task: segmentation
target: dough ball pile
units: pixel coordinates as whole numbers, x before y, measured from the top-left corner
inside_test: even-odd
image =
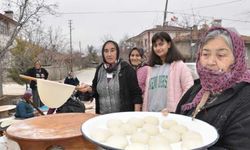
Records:
[[[94,129],[91,133],[90,131],[90,136],[95,140],[105,145],[121,149],[130,150],[172,150],[172,144],[179,144],[182,150],[186,150],[191,149],[198,147],[203,144],[202,136],[197,132],[188,129],[185,125],[181,124],[174,120],[161,120],[157,117],[153,116],[147,116],[143,117],[131,117],[126,120],[118,119],[108,119],[104,128],[100,128]]]
[[[107,127],[110,128],[118,127],[119,128],[123,123],[123,121],[119,119],[111,119],[107,121]]]
[[[97,128],[95,129],[94,129],[90,131],[90,136],[97,141],[101,142],[101,143],[107,140],[107,138],[111,136],[111,132],[109,130],[101,128]]]
[[[128,141],[126,136],[120,135],[113,135],[109,137],[106,142],[107,145],[121,149],[123,149],[128,145]]]

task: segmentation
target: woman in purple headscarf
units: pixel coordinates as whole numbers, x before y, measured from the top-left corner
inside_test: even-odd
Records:
[[[176,112],[177,113],[194,117],[202,120],[214,126],[218,131],[219,135],[219,139],[215,145],[210,148],[213,149],[249,149],[250,145],[250,73],[247,67],[244,42],[236,33],[221,27],[214,28],[211,28],[205,35],[200,44],[196,64],[197,62],[197,69],[200,79],[195,81],[195,84],[185,93],[178,105]]]

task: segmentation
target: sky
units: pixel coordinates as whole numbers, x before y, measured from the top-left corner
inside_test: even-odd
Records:
[[[46,26],[50,26],[61,29],[63,34],[69,39],[69,20],[72,20],[72,34],[73,50],[79,50],[79,42],[82,49],[86,49],[87,45],[92,45],[97,48],[100,48],[105,39],[109,38],[109,37],[118,42],[126,36],[130,37],[135,36],[146,30],[154,27],[157,25],[162,25],[166,0],[49,0],[50,3],[54,2],[58,4],[58,8],[57,12],[60,12],[60,15],[54,16],[45,16],[43,19]],[[171,17],[175,16],[178,18],[177,23],[181,23],[184,17],[189,19],[192,26],[195,22],[205,19],[208,24],[210,23],[212,19],[222,19],[222,25],[226,27],[235,27],[239,33],[250,36],[250,0],[218,0],[214,1],[210,0],[168,0],[168,7],[167,21],[171,21]]]

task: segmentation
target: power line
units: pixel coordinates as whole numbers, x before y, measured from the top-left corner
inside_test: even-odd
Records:
[[[200,17],[209,18],[213,19],[215,17],[211,16],[207,16],[192,14],[178,12],[174,12],[174,14],[178,14],[190,16],[196,16]],[[222,18],[222,17],[219,19],[230,21],[241,22],[246,23],[250,23],[250,21],[246,20],[233,19],[227,18]],[[172,11],[171,13],[173,13]]]
[[[164,13],[164,11],[158,10],[150,10],[152,11],[148,10],[150,11],[94,11],[78,12],[60,12],[57,14],[66,15],[79,15],[83,14],[81,15],[94,14],[130,14],[139,13],[137,14],[142,13],[140,14],[149,13]],[[167,11],[167,13],[172,14],[178,14],[190,16],[197,16],[207,18],[215,18],[212,16],[208,16],[198,15],[186,13],[179,12]],[[237,22],[250,23],[250,21],[246,20],[233,19],[227,18],[219,18],[223,20],[233,21]]]
[[[135,13],[161,13],[165,11],[157,10],[146,10],[144,11],[94,11],[78,12],[59,12],[57,13],[62,15],[73,14],[124,14],[128,13],[126,14]],[[233,0],[233,1],[217,3],[216,4],[206,5],[202,6],[189,9],[182,9],[185,10],[201,9],[205,8],[221,6],[221,5],[225,5],[235,3],[237,3],[243,0]],[[167,1],[166,4],[167,6]]]
[[[218,3],[209,5],[199,6],[201,7],[196,7],[189,9],[185,9],[183,10],[187,10],[200,9],[212,7],[216,7],[218,6],[225,5],[234,3],[238,2],[237,3],[243,0],[235,0],[233,1]]]
[[[58,12],[58,14],[65,15],[69,15],[74,14],[72,15],[84,14],[82,15],[87,14],[128,14],[143,13],[161,13],[165,11],[155,10],[151,10],[153,11],[94,11],[78,12]]]

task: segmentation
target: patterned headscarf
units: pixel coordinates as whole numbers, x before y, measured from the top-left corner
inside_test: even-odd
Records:
[[[32,91],[28,89],[27,89],[22,97],[24,100],[29,100],[32,96]]]
[[[199,75],[201,83],[202,88],[201,89],[197,94],[192,102],[184,105],[182,107],[182,111],[184,111],[189,110],[197,106],[202,100],[203,98],[205,102],[211,93],[216,93],[221,92],[231,87],[237,83],[243,82],[247,82],[250,83],[250,72],[247,68],[247,65],[245,53],[245,47],[244,42],[237,33],[231,31],[227,29],[220,27],[214,27],[216,28],[211,28],[205,35],[203,38],[202,42],[200,44],[196,62],[197,66],[197,71]],[[213,71],[202,66],[199,61],[200,57],[201,49],[206,36],[211,32],[215,30],[222,30],[227,32],[230,36],[232,42],[234,58],[235,58],[235,62],[230,67],[231,70],[228,72]]]

